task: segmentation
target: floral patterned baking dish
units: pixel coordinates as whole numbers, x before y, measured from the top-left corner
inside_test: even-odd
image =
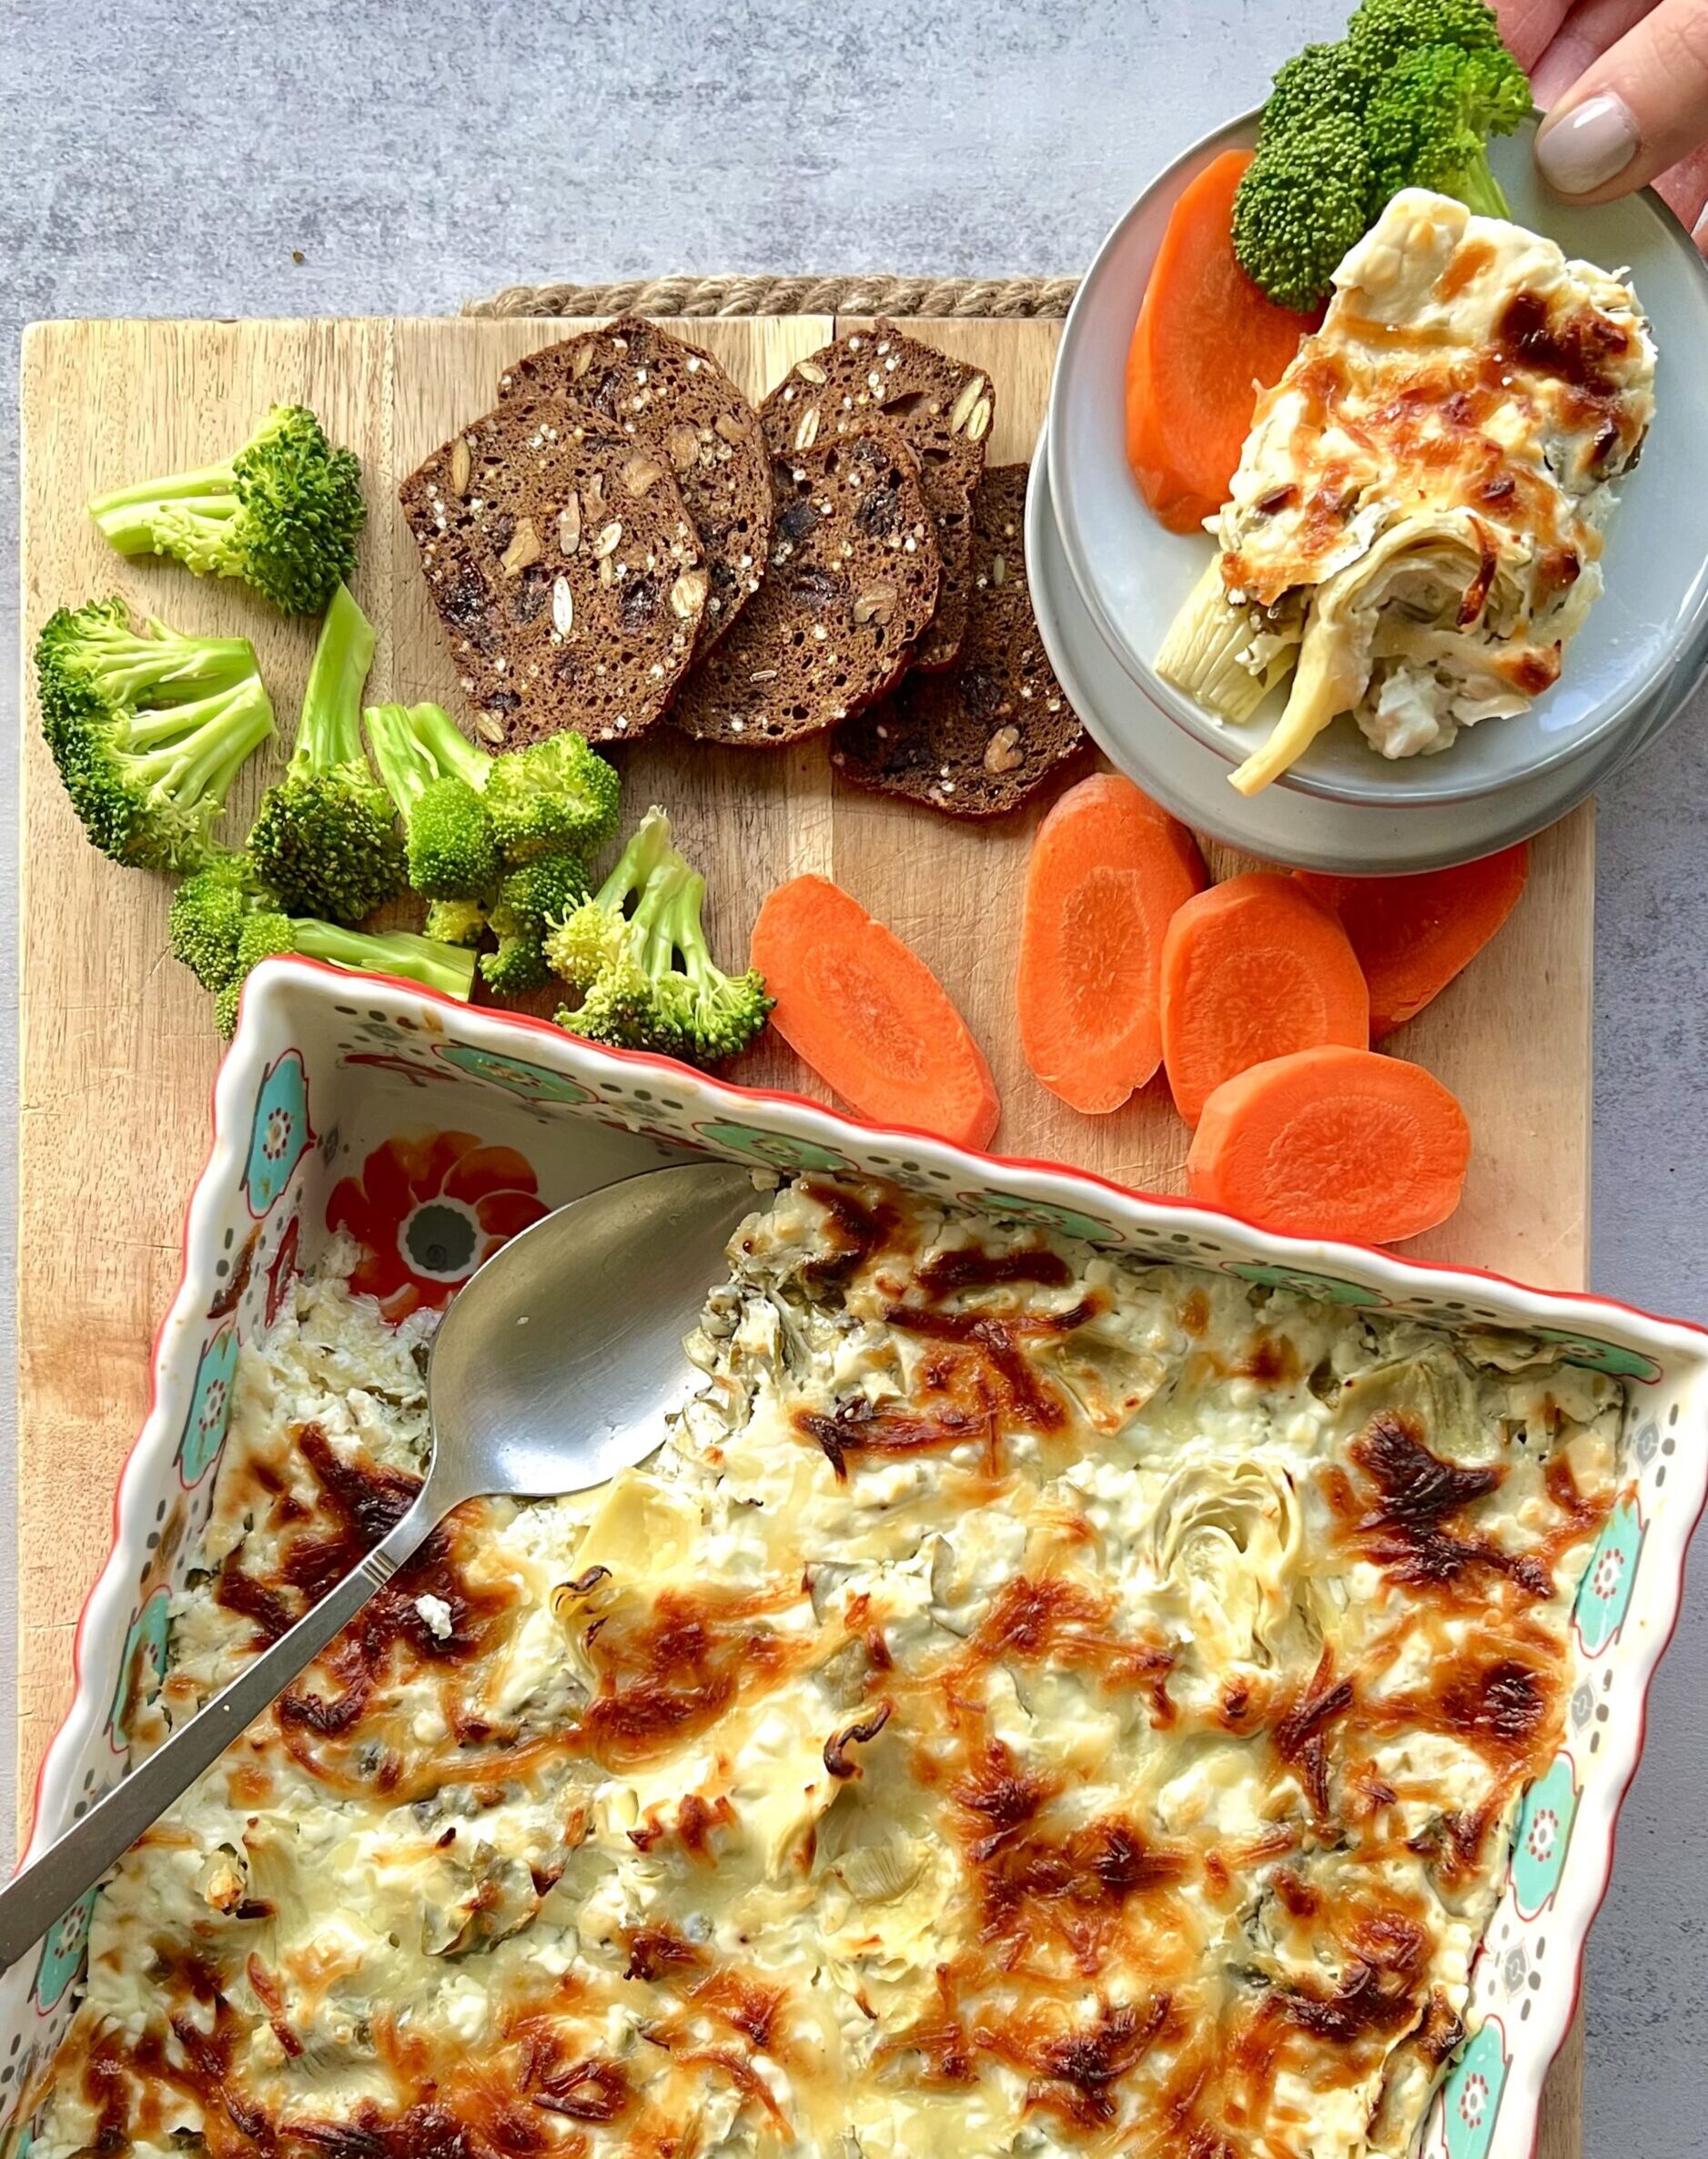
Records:
[[[1507,1328],[1546,1340],[1625,1385],[1624,1488],[1584,1575],[1574,1615],[1566,1743],[1523,1802],[1502,1894],[1474,1970],[1469,2039],[1437,2097],[1420,2138],[1425,2159],[1518,2159],[1534,2147],[1542,2081],[1575,2007],[1585,1936],[1607,1886],[1617,1813],[1642,1748],[1648,1684],[1678,1616],[1685,1551],[1708,1489],[1708,1333],[1592,1298],[1539,1292],[1501,1280],[1367,1251],[1276,1237],[1186,1202],[1141,1196],[1067,1170],[978,1156],[921,1136],[864,1127],[798,1099],[744,1091],[657,1060],[602,1052],[545,1024],[454,1005],[405,986],[284,959],[257,971],[215,1090],[212,1152],[189,1203],[183,1280],[155,1350],[152,1407],[120,1481],[114,1551],[89,1597],[76,1637],[76,1696],[40,1776],[32,1852],[39,1850],[124,1773],[127,1718],[157,1682],[170,1600],[209,1504],[240,1342],[268,1323],[295,1270],[310,1265],[332,1226],[352,1233],[366,1253],[357,1281],[399,1318],[421,1304],[442,1305],[488,1252],[553,1207],[614,1180],[697,1150],[774,1171],[859,1170],[1011,1220],[1029,1220],[1137,1259],[1185,1261],[1346,1303],[1407,1313],[1448,1328]],[[12,2154],[28,2150],[31,2110],[69,2014],[84,1958],[92,1892],[0,1984],[0,2109]]]

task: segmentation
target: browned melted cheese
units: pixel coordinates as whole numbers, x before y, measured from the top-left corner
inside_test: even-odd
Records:
[[[709,1385],[654,1469],[581,1502],[466,1507],[124,1865],[96,1914],[92,1975],[41,2124],[45,2159],[91,2151],[348,2159],[1001,2154],[1035,2129],[1044,2149],[1289,2159],[1403,2150],[1463,2026],[1467,1969],[1497,1887],[1514,1801],[1559,1739],[1574,1579],[1613,1495],[1614,1390],[1584,1373],[1501,1377],[1408,1323],[1348,1314],[1204,1272],[1124,1266],[1037,1234],[948,1217],[883,1187],[814,1178],[743,1231],[699,1347]],[[206,1684],[205,1637],[238,1657],[271,1641],[410,1503],[416,1474],[338,1431],[332,1414],[234,1442],[221,1515],[251,1525],[210,1573],[168,1703]]]

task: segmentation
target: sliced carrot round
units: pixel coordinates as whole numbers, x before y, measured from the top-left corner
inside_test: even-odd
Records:
[[[1387,878],[1342,877],[1299,871],[1293,875],[1313,897],[1334,912],[1346,931],[1369,984],[1371,1039],[1378,1039],[1420,1012],[1470,963],[1501,927],[1521,897],[1528,876],[1528,846],[1522,842],[1490,857],[1449,869]]]
[[[1163,938],[1174,912],[1206,883],[1205,867],[1190,833],[1123,777],[1097,774],[1069,788],[1038,827],[1027,867],[1016,983],[1019,1037],[1028,1067],[1046,1087],[1082,1113],[1114,1111],[1153,1075],[1161,1059],[1158,987]]]
[[[940,983],[918,956],[829,879],[805,875],[773,889],[762,905],[753,933],[751,958],[776,1001],[771,1023],[814,1070],[857,1113],[878,1122],[905,1125],[976,1148],[987,1144],[999,1120],[999,1103],[985,1058]]]
[[[1226,501],[1260,391],[1280,379],[1310,323],[1269,301],[1240,267],[1233,250],[1231,206],[1250,151],[1225,151],[1188,184],[1177,199],[1153,266],[1130,344],[1126,376],[1126,437],[1128,461],[1147,504],[1165,526],[1176,532],[1193,532]]]
[[[1349,938],[1330,912],[1318,906],[1294,879],[1281,873],[1260,871],[1236,877],[1187,901],[1170,923],[1163,951],[1160,1005],[1163,1053],[1177,1108],[1188,1123],[1196,1123],[1211,1091],[1236,1073],[1268,1059],[1324,1044],[1368,1048],[1369,998]]]
[[[1188,1157],[1188,1192],[1270,1230],[1369,1242],[1390,1242],[1420,1233],[1446,1219],[1459,1203],[1470,1153],[1470,1132],[1463,1110],[1449,1090],[1420,1066],[1369,1050],[1333,1046],[1306,1050],[1260,1064],[1228,1080],[1208,1098]]]

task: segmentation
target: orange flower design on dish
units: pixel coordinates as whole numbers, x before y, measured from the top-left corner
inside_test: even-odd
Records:
[[[363,1256],[349,1279],[352,1291],[375,1297],[394,1325],[422,1307],[440,1309],[482,1262],[510,1238],[546,1214],[534,1170],[516,1150],[485,1144],[470,1132],[442,1131],[418,1138],[388,1140],[366,1158],[359,1178],[345,1178],[334,1190],[328,1206],[328,1228],[349,1232],[361,1247]]]

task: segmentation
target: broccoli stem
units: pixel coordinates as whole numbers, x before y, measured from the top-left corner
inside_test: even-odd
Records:
[[[652,807],[637,826],[613,868],[594,897],[594,904],[623,912],[632,897],[642,892],[662,865],[672,858],[684,869],[686,864],[672,845],[669,820],[662,809]]]
[[[1510,221],[1511,214],[1509,203],[1494,175],[1486,155],[1479,153],[1457,177],[1450,192],[1474,214]]]
[[[368,933],[348,930],[314,918],[294,917],[291,924],[296,949],[305,956],[359,971],[391,973],[466,1002],[472,987],[475,960],[472,951],[450,947],[410,932]]]
[[[231,689],[254,678],[255,652],[247,639],[187,638],[151,618],[149,636],[139,636],[129,631],[89,642],[93,653],[98,654],[90,670],[105,695],[114,702],[136,706],[159,690],[181,681],[192,681],[210,691]]]
[[[163,509],[194,504],[194,516],[216,526],[236,515],[240,508],[232,465],[227,463],[151,480],[95,498],[88,508],[104,536],[121,553],[130,557],[154,553],[156,522]]]
[[[222,796],[242,764],[272,730],[272,707],[255,682],[235,693],[225,692],[185,704],[139,715],[128,732],[126,746],[138,778],[146,786],[166,785],[173,793],[192,803],[209,794]]]
[[[426,787],[438,778],[455,776],[478,792],[483,787],[492,762],[490,755],[470,741],[442,707],[429,703],[409,707],[395,703],[369,708],[365,715],[369,739],[382,782],[399,810],[406,818]]]
[[[294,770],[326,771],[340,765],[365,764],[360,728],[361,695],[374,652],[375,632],[345,584],[339,583],[327,610],[310,670],[290,765]]]
[[[684,971],[698,993],[714,978],[722,978],[712,958],[703,930],[702,915],[705,881],[701,874],[691,870],[680,882],[673,892],[671,912],[671,931],[674,950],[681,955]]]

